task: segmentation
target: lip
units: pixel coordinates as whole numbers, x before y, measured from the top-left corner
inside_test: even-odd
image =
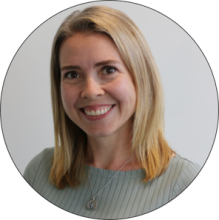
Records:
[[[112,110],[113,110],[116,105],[112,104],[114,105],[110,104],[106,104],[108,105],[95,105],[85,106],[82,108],[80,108],[80,112],[84,115],[83,116],[89,120],[93,121],[102,119],[108,116]],[[99,109],[101,107],[109,107],[112,106],[112,108],[106,113],[102,115],[92,116],[86,114],[82,109],[90,110],[91,112],[91,110],[95,111]]]

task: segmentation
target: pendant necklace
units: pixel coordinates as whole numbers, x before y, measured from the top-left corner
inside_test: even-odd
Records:
[[[87,205],[87,209],[91,211],[95,210],[97,207],[97,203],[95,199],[95,198],[107,185],[115,176],[131,159],[131,158],[123,164],[121,168],[120,166],[120,169],[116,171],[116,172],[108,181],[94,196],[93,190],[90,179],[89,175],[88,174],[89,184],[91,189],[92,195],[92,199],[88,201]]]

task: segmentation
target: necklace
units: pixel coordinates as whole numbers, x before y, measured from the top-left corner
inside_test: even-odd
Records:
[[[131,158],[123,164],[121,168],[120,166],[120,169],[116,171],[116,172],[108,181],[94,196],[93,190],[90,179],[89,175],[88,174],[89,184],[91,189],[92,195],[92,199],[88,201],[87,205],[87,209],[91,211],[95,210],[97,207],[97,203],[95,199],[95,198],[108,184],[116,175],[131,159]]]

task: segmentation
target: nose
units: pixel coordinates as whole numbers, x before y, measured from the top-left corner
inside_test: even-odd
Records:
[[[91,78],[87,78],[84,84],[83,90],[82,90],[81,94],[81,98],[86,99],[92,99],[92,100],[99,96],[102,96],[104,94],[104,90],[101,87],[100,83],[95,80],[96,79]]]

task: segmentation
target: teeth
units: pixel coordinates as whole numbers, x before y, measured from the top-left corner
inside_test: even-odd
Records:
[[[104,114],[105,110],[101,109],[101,114]]]
[[[85,113],[88,115],[95,116],[104,114],[108,112],[112,107],[111,105],[110,107],[108,107],[101,109],[97,110],[96,112],[92,110],[92,111],[85,110]]]

